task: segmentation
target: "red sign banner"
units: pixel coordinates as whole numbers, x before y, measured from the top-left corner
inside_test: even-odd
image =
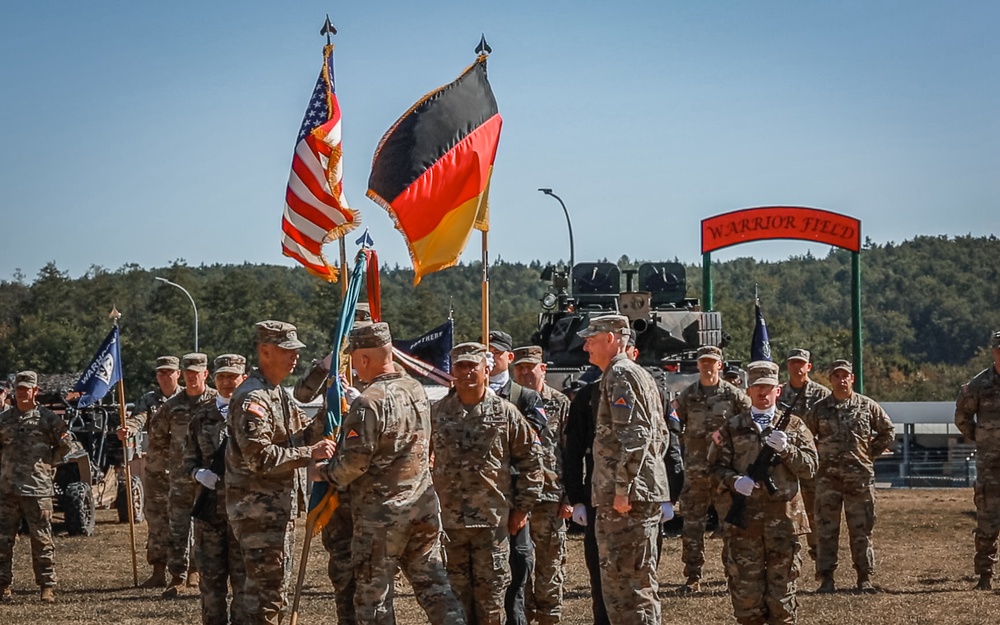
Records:
[[[736,210],[702,220],[702,254],[741,243],[761,240],[784,239],[803,240],[827,244],[856,252],[861,250],[861,221],[848,216],[819,209],[800,207],[771,206]]]

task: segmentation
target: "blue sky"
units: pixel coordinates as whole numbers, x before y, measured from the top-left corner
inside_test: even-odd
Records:
[[[364,196],[372,155],[383,133],[420,95],[454,79],[472,60],[481,31],[494,49],[488,71],[505,122],[491,190],[491,255],[505,259],[554,261],[569,257],[565,221],[558,203],[536,191],[551,186],[567,203],[573,219],[577,260],[631,258],[700,261],[700,219],[738,208],[775,203],[819,207],[861,218],[863,234],[880,243],[923,235],[995,234],[1000,224],[1000,37],[1000,4],[993,2],[858,1],[829,3],[789,1],[531,2],[194,2],[178,0],[169,3],[99,2],[4,3],[0,17],[0,215],[5,221],[0,249],[0,279],[9,279],[18,267],[30,278],[50,259],[76,277],[92,266],[161,266],[181,257],[189,263],[293,263],[280,254],[279,224],[294,139],[321,62],[320,27],[328,11],[337,27],[337,87],[343,111],[346,195],[370,228],[383,264],[410,264],[404,244],[385,212]],[[714,256],[775,259],[828,249],[799,242],[765,242],[731,248]],[[480,243],[474,237],[462,259],[478,259]]]

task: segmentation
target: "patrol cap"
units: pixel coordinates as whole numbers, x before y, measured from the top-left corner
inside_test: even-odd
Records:
[[[15,375],[15,387],[22,387],[33,388],[38,386],[38,377],[36,372],[32,371],[21,371]]]
[[[627,342],[627,346],[635,347],[636,345],[636,338],[635,333],[630,333],[628,336]]]
[[[709,359],[720,361],[722,361],[723,357],[722,350],[716,346],[702,346],[697,351],[696,360]]]
[[[786,361],[793,360],[801,360],[809,363],[811,355],[809,351],[801,348],[797,348],[789,351],[786,358]]]
[[[161,356],[156,359],[156,363],[155,370],[179,370],[179,359],[174,356]]]
[[[611,314],[591,318],[588,327],[577,333],[580,337],[585,339],[598,334],[607,333],[612,333],[627,336],[632,335],[632,330],[630,326],[628,317],[623,315]]]
[[[543,362],[543,349],[539,346],[535,345],[519,347],[513,350],[514,358],[514,365],[523,364],[539,364]]]
[[[500,330],[491,330],[489,333],[489,345],[499,350],[507,352],[513,351],[513,341],[511,335]]]
[[[485,362],[488,351],[485,345],[477,342],[466,342],[453,347],[450,353],[451,361],[452,365],[462,361],[473,362]]]
[[[359,322],[364,323],[372,323],[373,321],[370,308],[370,304],[366,302],[358,302],[355,312],[354,319],[356,326]]]
[[[1000,331],[992,332],[991,339],[991,349],[1000,349]]]
[[[348,344],[345,351],[351,353],[358,349],[365,349],[381,347],[391,343],[392,339],[388,324],[384,322],[372,323],[354,327],[350,332]]]
[[[766,385],[777,386],[779,383],[778,374],[779,368],[777,364],[769,361],[755,361],[747,364],[748,376],[748,386],[761,385]]]
[[[183,356],[181,362],[181,368],[185,371],[207,371],[208,367],[208,358],[206,354],[202,353],[190,353]]]
[[[267,320],[255,324],[255,339],[258,344],[273,344],[285,349],[300,349],[306,347],[305,344],[298,340],[297,335],[296,327],[291,324],[274,320]]]
[[[240,375],[245,374],[246,358],[241,355],[235,354],[226,354],[218,356],[214,361],[215,374],[224,373],[232,373]]]
[[[831,372],[835,371],[839,369],[845,370],[849,373],[853,374],[853,367],[852,363],[847,360],[843,359],[838,359],[832,363],[830,368]]]

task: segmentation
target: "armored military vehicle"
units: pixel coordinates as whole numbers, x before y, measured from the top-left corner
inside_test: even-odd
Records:
[[[673,262],[642,263],[637,269],[622,269],[610,262],[577,263],[570,273],[547,266],[540,278],[551,282],[550,291],[542,299],[543,312],[539,316],[538,328],[532,337],[532,342],[543,347],[548,366],[547,379],[554,388],[566,387],[571,381],[586,377],[590,364],[578,332],[586,327],[592,317],[609,314],[627,315],[636,334],[636,343],[639,353],[638,362],[653,373],[666,398],[672,398],[697,379],[696,352],[699,347],[709,345],[724,347],[730,338],[722,330],[720,313],[702,311],[698,300],[687,297],[686,269],[682,264]]]

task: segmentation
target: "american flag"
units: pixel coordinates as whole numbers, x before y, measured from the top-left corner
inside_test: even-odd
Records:
[[[342,187],[341,111],[335,94],[333,64],[333,45],[324,47],[324,64],[309,102],[298,136],[286,193],[286,198],[282,224],[282,253],[299,261],[311,273],[329,281],[338,280],[338,270],[327,262],[322,253],[322,244],[342,237],[360,223],[360,215],[348,206]]]

